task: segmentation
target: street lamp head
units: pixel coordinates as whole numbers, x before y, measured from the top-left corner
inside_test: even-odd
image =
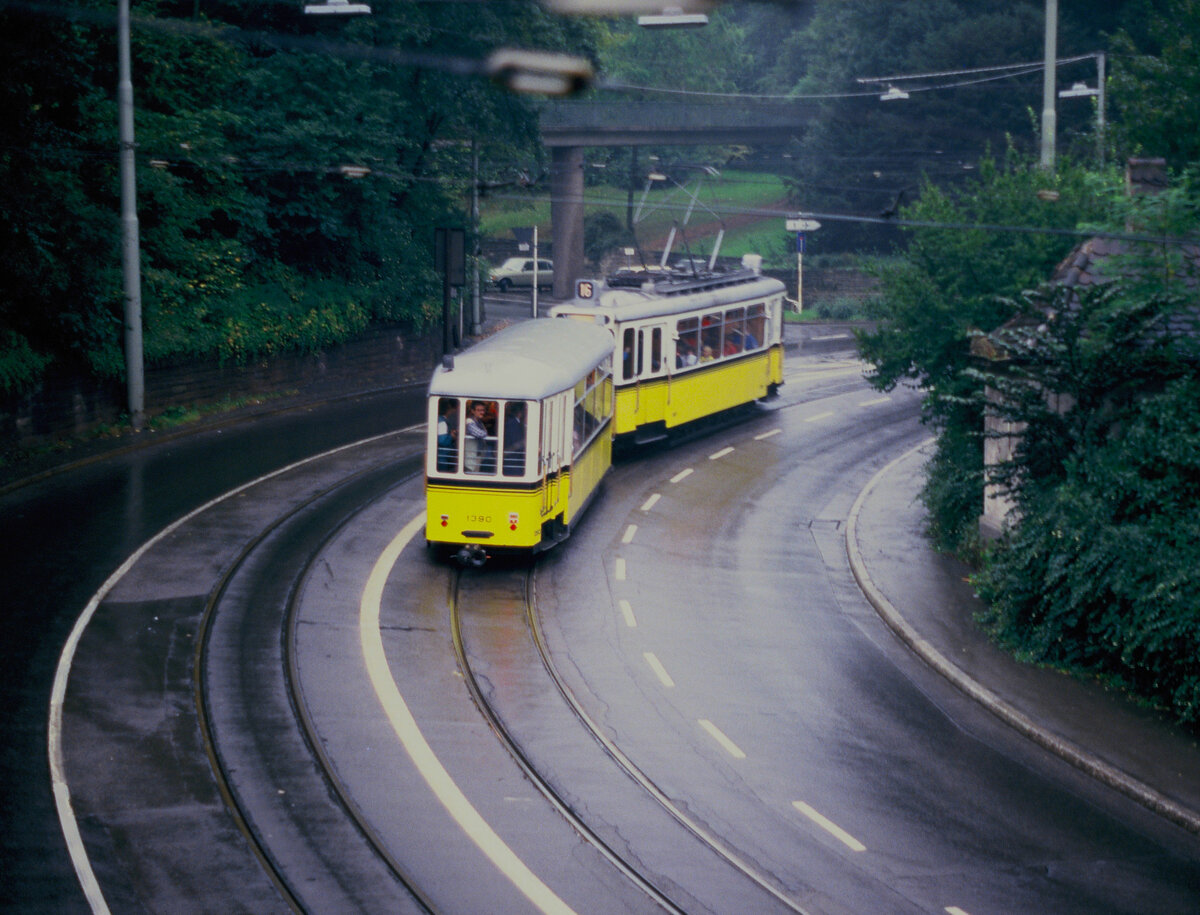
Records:
[[[639,27],[651,29],[687,28],[705,27],[708,23],[708,17],[705,13],[685,12],[680,6],[664,7],[661,12],[639,15],[637,20]]]
[[[1070,89],[1058,91],[1059,98],[1087,97],[1099,95],[1099,89],[1094,89],[1090,88],[1083,82],[1077,80]]]
[[[510,49],[498,49],[488,57],[486,67],[488,75],[496,82],[517,93],[562,96],[576,93],[590,85],[594,77],[594,71],[590,62],[584,58],[559,53]]]
[[[885,101],[908,99],[910,97],[909,93],[893,85],[889,85],[887,91],[880,96],[880,100]]]
[[[303,11],[307,15],[362,15],[371,13],[371,7],[365,3],[352,3],[347,0],[327,0],[320,4],[306,4]]]

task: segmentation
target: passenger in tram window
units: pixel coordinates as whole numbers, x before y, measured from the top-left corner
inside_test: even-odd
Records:
[[[742,351],[742,337],[740,331],[735,329],[727,331],[726,341],[723,352],[726,356],[738,354]]]
[[[694,348],[686,342],[681,340],[677,346],[676,359],[676,367],[679,368],[695,365],[697,361],[697,356]]]
[[[436,466],[438,471],[452,471],[456,469],[457,458],[458,402],[457,398],[442,398],[439,403],[439,414],[437,422],[436,452],[437,456]]]
[[[702,354],[699,361],[704,362],[711,361],[715,358],[715,354],[711,345],[705,344],[702,349]]]
[[[488,473],[494,471],[494,454],[491,447],[489,431],[487,426],[488,404],[483,401],[474,401],[469,408],[469,414],[465,428],[466,435],[464,464],[467,471],[477,473]]]
[[[525,404],[521,402],[513,402],[506,405],[503,446],[503,473],[507,476],[520,476],[524,474],[527,431],[525,420]]]

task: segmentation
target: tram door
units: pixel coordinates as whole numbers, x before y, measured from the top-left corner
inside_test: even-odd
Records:
[[[558,501],[561,484],[563,426],[563,397],[557,396],[544,400],[541,406],[542,418],[541,424],[540,461],[543,476],[542,497],[542,516],[546,516]]]

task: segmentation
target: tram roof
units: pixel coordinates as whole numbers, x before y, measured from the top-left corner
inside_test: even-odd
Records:
[[[658,277],[648,273],[646,282],[640,286],[607,283],[599,284],[598,295],[592,299],[576,299],[552,309],[551,314],[594,312],[612,320],[625,321],[682,313],[709,308],[733,306],[785,293],[785,286],[777,279],[746,271],[730,274],[711,274],[698,278]]]
[[[539,399],[570,388],[613,352],[614,341],[611,332],[599,325],[575,321],[532,319],[508,327],[454,356],[453,369],[437,366],[430,382],[429,396],[485,397],[503,399]]]

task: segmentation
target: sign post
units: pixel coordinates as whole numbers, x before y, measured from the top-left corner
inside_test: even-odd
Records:
[[[803,304],[802,283],[802,265],[806,242],[805,233],[815,231],[820,228],[820,223],[815,220],[802,217],[795,217],[786,219],[786,230],[796,232],[797,271],[797,289],[796,310],[797,314],[802,313]]]

